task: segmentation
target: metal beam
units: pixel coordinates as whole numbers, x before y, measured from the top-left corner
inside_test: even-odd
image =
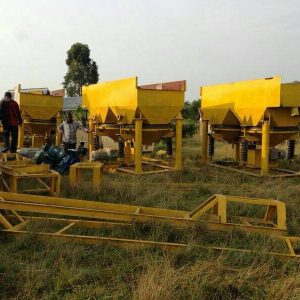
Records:
[[[186,228],[199,225],[204,226],[210,230],[225,231],[239,230],[249,233],[274,234],[283,235],[287,234],[285,219],[285,204],[276,200],[254,199],[250,199],[239,197],[216,195],[199,208],[191,212],[157,208],[133,206],[129,205],[69,199],[53,197],[39,196],[0,192],[0,197],[4,198],[0,202],[0,209],[55,215],[63,215],[65,216],[128,222],[153,222],[157,224],[168,224],[175,227]],[[277,224],[273,225],[269,219],[267,223],[264,219],[257,219],[255,223],[260,223],[264,226],[252,225],[247,225],[243,222],[239,223],[230,223],[226,221],[227,217],[226,207],[227,203],[236,202],[250,204],[268,206],[272,205],[277,207]],[[209,214],[207,212],[214,207],[213,213]],[[215,214],[220,218],[217,221]],[[199,217],[205,217],[203,220]],[[208,221],[206,217],[210,217]]]
[[[10,234],[18,235],[22,235],[30,233],[35,234],[40,238],[48,241],[50,237],[51,238],[59,239],[68,242],[73,241],[85,243],[90,244],[105,244],[109,243],[111,245],[128,249],[136,250],[148,248],[158,248],[165,251],[182,251],[186,250],[189,246],[188,244],[178,243],[158,242],[146,240],[138,240],[95,236],[76,235],[56,233],[34,232],[19,231],[15,231],[3,230]],[[195,248],[202,249],[206,251],[227,252],[237,252],[239,253],[254,254],[259,252],[247,249],[241,249],[225,247],[196,245]],[[300,258],[300,255],[286,253],[272,252],[266,252],[265,255],[271,256],[275,256],[280,257],[285,259],[290,258]]]

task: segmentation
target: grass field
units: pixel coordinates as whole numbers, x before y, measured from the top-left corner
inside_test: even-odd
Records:
[[[7,299],[234,299],[300,299],[300,260],[282,260],[265,254],[272,249],[281,249],[282,245],[276,243],[268,237],[244,235],[238,232],[226,233],[209,232],[203,228],[194,228],[184,231],[163,226],[155,227],[150,225],[138,225],[132,229],[99,230],[101,234],[111,236],[136,237],[159,241],[184,242],[190,245],[187,250],[176,253],[165,253],[156,249],[129,251],[106,245],[89,246],[81,244],[38,240],[35,235],[17,239],[0,235],[0,299]],[[257,178],[208,167],[199,163],[200,153],[198,137],[184,139],[184,172],[139,177],[117,174],[105,175],[102,187],[98,190],[92,190],[88,184],[74,189],[69,189],[67,177],[63,179],[62,196],[108,202],[191,210],[212,195],[218,193],[233,195],[279,199],[287,204],[289,235],[300,235],[300,178],[279,179]],[[223,245],[255,250],[255,254],[244,254],[233,252],[224,253],[208,251],[199,248],[196,244],[213,245]],[[230,158],[233,152],[229,145],[217,144],[216,158]],[[191,191],[172,189],[171,185],[176,182],[188,182],[196,185],[196,189]],[[253,208],[245,212],[242,207],[237,207],[238,213],[259,216],[260,210]],[[52,226],[44,222],[37,227]]]

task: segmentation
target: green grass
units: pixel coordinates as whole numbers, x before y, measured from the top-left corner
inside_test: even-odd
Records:
[[[200,299],[300,299],[300,260],[286,261],[267,255],[267,251],[281,251],[284,245],[265,236],[243,234],[239,232],[226,233],[212,232],[203,227],[181,230],[165,226],[153,226],[153,224],[137,224],[132,228],[100,229],[95,232],[89,230],[74,228],[73,233],[86,234],[90,233],[116,237],[139,238],[158,241],[183,242],[190,244],[187,250],[175,253],[165,253],[157,249],[145,249],[137,251],[120,249],[109,245],[87,245],[75,243],[65,243],[52,240],[46,241],[38,240],[34,234],[16,239],[4,234],[0,235],[0,299]],[[280,179],[256,178],[212,168],[199,164],[200,148],[197,137],[184,139],[184,170],[180,173],[172,173],[137,177],[128,175],[112,174],[105,174],[101,188],[93,191],[88,183],[76,188],[69,189],[67,177],[62,180],[62,196],[81,199],[177,209],[191,210],[215,193],[243,196],[269,198],[283,200],[287,205],[289,235],[300,235],[300,191],[299,178]],[[213,245],[255,250],[256,254],[229,252],[222,253],[204,250],[196,245]],[[233,152],[229,145],[217,143],[216,158],[231,158]],[[232,211],[241,215],[261,216],[261,211],[255,207],[245,208],[237,205]],[[172,188],[172,183],[191,182],[197,187],[193,192]],[[31,230],[58,230],[53,224],[46,222],[31,225]],[[300,166],[296,161],[292,168]]]

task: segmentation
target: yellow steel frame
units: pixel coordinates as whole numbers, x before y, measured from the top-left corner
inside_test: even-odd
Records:
[[[82,163],[78,163],[71,165],[69,173],[69,180],[70,186],[75,186],[80,183],[82,177],[81,174],[83,169],[88,169],[92,170],[92,186],[95,188],[100,187],[101,181],[102,181],[103,169],[103,164],[99,162],[80,162]]]
[[[18,147],[19,149],[23,147],[24,143],[24,120],[22,117],[22,122],[21,126],[18,127]]]
[[[34,165],[29,162],[25,161],[7,161],[0,163],[0,169],[1,173],[0,178],[0,186],[1,190],[16,193],[19,191],[18,186],[19,182],[30,179],[34,179],[40,187],[37,187],[30,189],[23,190],[22,192],[27,193],[38,193],[49,192],[50,195],[54,196],[58,196],[60,193],[60,174],[53,170],[49,170],[49,165]],[[51,182],[47,184],[47,178]]]
[[[159,172],[178,171],[182,169],[182,118],[180,112],[183,106],[184,102],[185,82],[180,84],[181,88],[163,89],[163,83],[159,88],[159,85],[139,87],[137,77],[134,77],[87,86],[82,88],[83,106],[87,108],[89,112],[89,129],[91,133],[89,135],[89,154],[90,160],[93,146],[93,135],[107,135],[117,140],[120,134],[124,138],[134,142],[134,168],[121,167],[118,171],[134,174],[150,174]],[[176,121],[176,144],[175,163],[173,168],[160,167],[157,164],[154,169],[148,172],[143,170],[142,151],[142,145],[148,145],[162,137],[169,136],[172,134],[172,127],[167,128],[165,126],[170,124],[174,118]],[[144,124],[154,126],[156,128],[145,128]],[[112,129],[111,125],[116,125]]]
[[[19,235],[29,233],[25,229],[29,222],[40,220],[45,220],[58,223],[65,223],[66,225],[56,232],[34,232],[41,238],[47,239],[51,237],[58,238],[68,241],[73,240],[88,243],[108,243],[121,247],[138,249],[144,247],[158,247],[170,251],[188,248],[188,244],[172,243],[93,236],[76,235],[66,233],[74,226],[78,226],[90,228],[95,228],[121,226],[130,226],[135,222],[154,222],[154,224],[167,224],[182,228],[187,228],[199,224],[206,225],[209,230],[232,230],[236,229],[251,233],[271,234],[272,238],[284,241],[287,246],[288,253],[267,253],[284,257],[300,257],[297,253],[295,246],[300,240],[300,238],[286,236],[286,220],[285,203],[276,200],[254,199],[231,196],[215,195],[199,206],[191,212],[116,204],[59,198],[54,198],[43,196],[37,196],[13,193],[0,192],[0,222],[4,228],[4,232]],[[267,207],[264,219],[240,218],[241,223],[228,223],[227,206],[231,203],[240,203]],[[221,251],[235,251],[247,253],[254,252],[250,250],[208,246],[199,246],[200,248]],[[86,218],[93,220],[46,217],[50,214],[62,216]],[[41,216],[20,216],[19,211],[44,214]],[[19,222],[13,226],[10,219]],[[99,221],[94,219],[109,220],[111,221]],[[201,220],[201,216],[208,220]],[[212,214],[206,214],[211,210]]]
[[[175,170],[177,171],[181,171],[182,169],[182,121],[183,123],[182,118],[181,113],[176,119],[176,137],[175,162]]]
[[[94,221],[88,221],[77,219],[49,218],[42,217],[23,216],[17,215],[17,218],[14,212],[11,217],[24,220],[22,222],[14,226],[2,219],[2,215],[0,213],[0,223],[5,224],[7,229],[2,230],[4,232],[16,235],[24,235],[30,233],[37,235],[40,239],[49,240],[49,238],[54,238],[69,242],[70,241],[76,241],[88,244],[106,244],[108,243],[114,246],[130,249],[158,248],[167,251],[179,251],[187,249],[189,246],[188,244],[180,243],[158,242],[149,240],[141,240],[95,236],[68,234],[68,230],[75,226],[79,226],[85,228],[91,228],[95,229],[104,228],[111,228],[120,226],[123,227],[131,227],[132,224],[121,223],[102,221],[104,222]],[[44,221],[56,223],[66,223],[66,225],[56,232],[32,232],[24,230],[28,223],[34,221]],[[285,242],[287,247],[288,253],[274,252],[267,252],[266,255],[276,256],[282,258],[299,258],[300,256],[295,251],[295,244],[300,241],[299,237],[276,236],[276,238]],[[207,251],[224,252],[235,252],[252,254],[257,252],[252,250],[213,246],[209,246],[197,245],[196,247]]]
[[[56,115],[56,131],[55,144],[56,146],[60,146],[61,142],[61,133],[60,133],[58,128],[62,121],[62,116],[60,112]]]
[[[17,161],[23,161],[24,164],[25,160],[28,164],[31,162],[29,158],[23,157],[17,153],[1,153],[0,156],[0,164],[13,164]]]
[[[201,103],[202,121],[204,135],[207,134],[206,122],[210,123],[212,135],[217,139],[222,139],[231,144],[238,145],[242,137],[247,141],[254,142],[261,146],[261,155],[259,164],[260,168],[260,176],[283,177],[299,176],[300,172],[291,172],[283,170],[276,170],[282,173],[274,176],[270,173],[271,167],[269,163],[269,147],[274,147],[284,141],[290,139],[295,139],[299,134],[299,130],[298,125],[300,120],[299,109],[299,103],[300,87],[295,83],[282,84],[279,76],[274,77],[243,81],[201,87],[200,92],[202,99]],[[202,140],[202,159],[205,164],[207,161],[207,147],[205,139]],[[240,164],[239,149],[235,147],[235,161]],[[239,171],[251,175],[258,176],[256,173]]]
[[[175,143],[176,141],[175,158],[175,162],[173,167],[161,164],[161,161],[157,160],[154,162],[146,158],[142,158],[143,136],[143,119],[139,118],[135,119],[134,138],[135,141],[134,146],[134,170],[124,167],[120,166],[115,169],[121,172],[137,175],[161,173],[172,171],[178,171],[182,170],[182,117],[180,113],[175,120],[176,128]],[[89,138],[89,148],[90,158],[92,152],[93,144],[93,133],[90,133]],[[154,167],[157,170],[153,170],[147,171],[143,170],[143,165],[150,166]],[[91,119],[89,122],[89,128],[93,128],[93,123]],[[95,126],[94,131],[97,129]]]
[[[269,154],[270,134],[277,133],[277,134],[281,132],[277,131],[270,131],[270,121],[264,121],[262,127],[263,128],[248,128],[244,133],[245,135],[253,133],[257,134],[261,134],[262,138],[261,153],[261,167],[260,174],[256,173],[248,168],[245,170],[243,165],[240,162],[240,144],[234,143],[234,161],[238,164],[234,166],[228,166],[228,164],[232,164],[232,162],[226,161],[220,164],[213,162],[208,163],[208,145],[207,141],[208,135],[208,120],[202,120],[201,125],[201,142],[202,158],[202,162],[214,167],[227,170],[241,173],[247,175],[256,177],[267,176],[272,178],[291,177],[300,176],[300,172],[289,170],[277,168],[270,168],[269,163]],[[272,170],[279,174],[271,174],[270,171]],[[230,131],[230,129],[221,129],[224,131]],[[286,131],[282,131],[281,133],[286,133]],[[292,132],[292,134],[296,134],[296,132]]]
[[[240,163],[240,145],[241,144],[237,143],[235,144],[234,145],[234,159],[236,163]]]
[[[143,120],[141,119],[136,119],[135,122],[135,157],[134,155],[135,161],[135,173],[140,174],[142,173],[142,126]]]
[[[131,168],[121,167],[117,167],[116,170],[122,173],[126,173],[134,175],[145,175],[150,174],[163,173],[167,172],[174,171],[174,168],[160,164],[146,161],[142,160],[142,166],[151,166],[154,168],[156,168],[156,170],[152,170],[148,171],[142,170],[142,172],[138,173],[134,170],[129,169]]]
[[[114,221],[135,222],[145,222],[166,223],[173,226],[184,228],[199,224],[205,225],[210,230],[228,231],[235,229],[251,233],[253,232],[285,235],[287,231],[286,224],[286,211],[284,202],[276,200],[247,198],[232,196],[214,195],[191,212],[185,211],[156,208],[98,202],[52,197],[14,193],[0,192],[0,197],[4,198],[0,202],[0,209],[9,210],[62,215],[78,217],[110,220]],[[230,203],[241,203],[249,205],[257,205],[266,207],[266,211],[264,219],[242,218],[235,217],[239,222],[228,222],[227,208]],[[245,225],[245,220],[247,220],[247,225]]]
[[[22,113],[23,121],[19,127],[18,144],[18,148],[22,148],[24,143],[24,139],[25,129],[26,125],[32,128],[37,128],[37,126],[44,128],[44,135],[34,133],[30,134],[32,139],[32,147],[36,147],[36,136],[43,136],[48,135],[50,129],[56,130],[55,143],[57,147],[60,143],[60,134],[58,131],[58,126],[62,120],[61,111],[63,104],[63,97],[59,96],[54,96],[38,94],[34,93],[22,93],[20,83],[15,88],[15,99],[18,103],[20,107]]]
[[[270,174],[270,172],[269,171],[266,175],[261,173],[254,173],[256,172],[249,170],[251,169],[246,170],[242,168],[244,167],[240,165],[235,166],[231,166],[220,164],[213,162],[215,163],[208,163],[207,165],[221,169],[232,171],[250,176],[257,177],[267,176],[271,178],[281,178],[292,177],[296,177],[300,176],[300,172],[289,170],[278,168],[274,168],[270,169],[274,171],[274,172],[278,172],[280,174]],[[224,164],[228,164],[226,163],[232,164],[232,162],[224,162]]]
[[[268,121],[264,121],[262,127],[262,140],[261,159],[261,175],[263,176],[267,176],[269,172],[269,145],[270,129],[270,125]]]

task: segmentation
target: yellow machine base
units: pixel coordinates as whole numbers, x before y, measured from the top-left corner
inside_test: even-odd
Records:
[[[25,182],[33,187],[29,189],[27,187],[21,191],[24,193],[44,193],[46,192],[53,196],[58,196],[60,193],[60,185],[61,177],[59,173],[53,170],[50,170],[50,166],[46,164],[38,165],[33,164],[29,161],[21,160],[16,160],[12,161],[6,160],[8,161],[0,161],[0,169],[1,173],[0,178],[0,190],[15,193],[20,192],[21,188],[21,182]]]
[[[117,168],[117,171],[130,174],[137,175],[153,174],[160,173],[170,172],[176,170],[172,167],[156,163],[148,162],[142,162],[143,172],[141,173],[136,173],[133,165],[131,168],[130,166],[126,167],[121,167]]]
[[[260,174],[260,169],[250,168],[241,165],[234,162],[225,161],[223,162],[216,162],[208,163],[208,165],[214,167],[230,171],[232,171],[255,177],[262,177],[261,172]],[[300,172],[278,168],[270,168],[269,173],[267,176],[271,178],[276,178],[293,177],[300,176]]]
[[[152,174],[170,172],[176,171],[174,167],[169,166],[169,162],[160,160],[161,159],[156,159],[148,158],[144,157],[142,163],[142,173],[136,173],[134,164],[126,166],[121,163],[123,162],[106,162],[103,164],[103,168],[104,172],[108,172],[110,173],[114,171],[117,171],[121,173],[125,173],[135,175],[139,175]]]
[[[101,187],[100,186],[102,180],[103,172],[103,164],[99,162],[79,162],[81,163],[77,163],[70,166],[69,177],[69,182],[70,186],[76,186],[81,182],[82,176],[82,171],[85,170],[91,170],[92,172],[92,186],[95,188]]]

